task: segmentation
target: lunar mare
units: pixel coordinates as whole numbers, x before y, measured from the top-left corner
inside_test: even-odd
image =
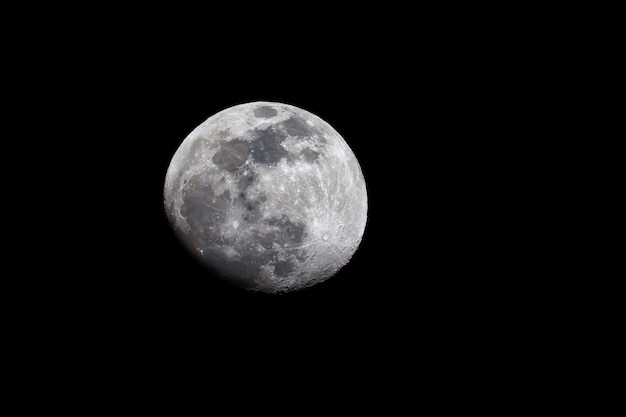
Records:
[[[358,161],[349,146],[335,129],[319,117],[298,107],[276,102],[252,102],[233,106],[214,114],[193,130],[182,142],[172,158],[165,177],[164,204],[169,221],[180,240],[205,266],[227,280],[245,289],[269,293],[282,293],[309,287],[333,276],[348,263],[360,244],[366,225],[368,204],[365,180]]]

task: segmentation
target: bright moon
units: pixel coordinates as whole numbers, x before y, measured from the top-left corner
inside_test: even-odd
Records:
[[[206,267],[226,280],[244,289],[269,293],[284,293],[309,287],[330,278],[348,263],[359,246],[366,226],[368,204],[365,180],[360,166],[353,152],[339,133],[320,117],[298,107],[276,102],[253,102],[233,106],[216,113],[194,129],[182,142],[172,158],[166,174],[164,189],[164,204],[169,221],[183,245]]]

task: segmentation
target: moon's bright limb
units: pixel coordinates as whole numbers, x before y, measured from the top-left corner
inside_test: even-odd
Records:
[[[165,208],[170,222],[183,244],[206,266],[224,278],[246,289],[271,293],[286,292],[311,286],[333,276],[350,260],[362,240],[367,218],[367,192],[362,170],[354,154],[340,134],[320,117],[298,107],[276,102],[251,102],[230,107],[211,116],[188,135],[174,154],[166,174],[164,190]]]

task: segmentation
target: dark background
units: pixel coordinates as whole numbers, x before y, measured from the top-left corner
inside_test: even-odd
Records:
[[[37,62],[27,66],[27,83],[35,87],[23,105],[31,111],[21,127],[37,145],[17,155],[22,158],[35,154],[46,162],[36,167],[37,182],[20,182],[21,193],[38,197],[25,210],[35,227],[18,245],[30,254],[20,270],[33,272],[19,281],[15,314],[32,320],[20,330],[36,339],[29,347],[47,346],[49,357],[40,363],[84,365],[85,378],[102,374],[159,390],[189,378],[226,387],[226,391],[251,393],[277,374],[281,389],[297,388],[318,377],[328,391],[344,397],[346,384],[356,388],[360,401],[391,384],[397,396],[411,403],[416,387],[402,382],[424,374],[419,383],[444,396],[451,380],[463,390],[488,373],[490,390],[531,363],[536,352],[545,352],[534,341],[559,326],[542,320],[551,296],[540,261],[550,256],[550,235],[538,239],[533,219],[545,210],[539,190],[529,188],[535,171],[548,156],[538,144],[539,121],[549,116],[550,94],[538,98],[537,80],[550,76],[541,59],[525,60],[526,54],[541,54],[541,48],[531,48],[523,30],[507,30],[513,18],[472,20],[460,9],[438,13],[365,10],[342,16],[334,9],[306,19],[295,11],[291,19],[254,19],[248,24],[230,15],[200,14],[179,19],[164,9],[160,15],[120,13],[97,24],[91,18],[37,39],[32,49],[22,49]],[[194,261],[174,237],[163,208],[163,184],[169,161],[183,139],[209,116],[232,105],[259,100],[284,102],[308,110],[330,123],[348,142],[362,167],[368,190],[368,221],[362,243],[352,259],[336,276],[310,289],[278,296],[244,292],[216,278]]]
[[[53,288],[100,319],[132,332],[140,327],[154,333],[166,329],[187,334],[198,328],[223,328],[238,334],[267,330],[283,343],[291,333],[316,334],[322,344],[351,332],[380,339],[397,326],[401,338],[421,329],[488,325],[504,319],[502,313],[514,300],[521,284],[515,280],[522,268],[509,239],[524,220],[509,214],[521,204],[509,191],[518,185],[509,168],[515,164],[524,127],[515,100],[529,82],[506,52],[515,39],[501,43],[478,30],[469,38],[450,32],[400,25],[385,32],[374,30],[349,31],[338,26],[325,37],[297,37],[283,43],[271,30],[231,40],[220,33],[162,28],[124,38],[95,37],[89,48],[70,50],[67,65],[43,79],[53,96],[67,98],[54,104],[64,113],[58,133],[82,139],[64,142],[70,163],[54,167],[63,177],[56,201],[72,201],[71,206],[57,205],[70,219],[58,224],[62,233],[70,223],[73,239],[60,263],[73,271],[65,284]],[[191,258],[173,236],[163,209],[163,182],[170,159],[183,139],[208,116],[233,105],[254,100],[280,101],[311,111],[330,123],[346,140],[359,160],[367,183],[369,203],[368,221],[362,243],[351,262],[331,279],[311,289],[281,296],[245,293],[212,276]],[[80,265],[66,261],[80,258]]]
[[[508,88],[506,78],[492,73],[488,66],[474,69],[471,62],[480,61],[479,52],[466,56],[421,43],[396,50],[372,41],[366,47],[348,43],[304,44],[274,51],[260,46],[252,51],[238,44],[222,49],[179,50],[176,45],[132,52],[113,78],[104,80],[98,92],[113,102],[107,107],[105,152],[98,169],[104,189],[94,203],[102,217],[102,250],[89,256],[97,266],[88,287],[98,304],[103,303],[116,323],[132,333],[138,327],[150,332],[173,331],[194,338],[200,328],[220,339],[223,332],[236,340],[258,337],[278,350],[301,337],[322,347],[343,340],[349,345],[398,338],[392,345],[394,350],[420,332],[448,335],[502,327],[519,295],[517,276],[521,265],[507,261],[515,255],[504,237],[514,228],[507,214],[513,203],[505,191],[510,181],[499,174],[510,161],[511,149],[500,140],[509,109],[501,100]],[[331,279],[311,289],[280,296],[246,293],[221,281],[197,264],[176,240],[167,222],[163,207],[163,180],[170,159],[188,133],[212,114],[232,105],[255,100],[281,101],[311,111],[330,123],[349,143],[360,163],[367,183],[369,203],[368,222],[362,242],[350,263]]]

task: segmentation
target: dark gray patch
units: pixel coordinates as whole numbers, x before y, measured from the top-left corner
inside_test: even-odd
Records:
[[[242,218],[245,222],[254,224],[258,223],[261,219],[262,217],[260,212],[256,209],[255,209],[253,205],[246,205],[246,212],[242,214]]]
[[[307,162],[314,162],[319,159],[320,154],[318,152],[313,150],[309,148],[305,148],[301,153],[301,157]]]
[[[281,146],[286,137],[281,133],[276,131],[272,126],[264,130],[259,130],[255,131],[256,135],[256,139],[250,144],[250,152],[253,160],[260,163],[267,164],[277,163],[282,158],[287,156],[288,152]]]
[[[254,115],[258,118],[269,118],[273,117],[277,115],[277,110],[269,106],[261,106],[263,107],[259,107],[254,110]]]
[[[278,234],[276,231],[264,232],[257,231],[253,234],[254,240],[258,244],[264,248],[265,250],[269,250],[274,248],[274,244],[279,242],[277,238]]]
[[[244,191],[249,187],[253,185],[256,180],[256,176],[251,172],[245,174],[240,176],[238,182],[238,186],[239,190],[243,190]]]
[[[304,118],[297,116],[292,116],[292,117],[280,123],[288,134],[292,136],[309,136],[313,134],[318,133],[313,127],[306,123],[306,121]]]
[[[291,222],[288,217],[289,216],[284,215],[279,218],[271,218],[267,220],[267,224],[278,227],[278,230],[274,238],[277,244],[290,246],[300,244],[303,242],[305,233],[305,224]]]
[[[258,199],[248,199],[245,197],[245,193],[241,193],[235,200],[233,206],[243,210],[242,217],[243,221],[250,224],[255,224],[260,222],[262,215],[260,208],[263,201]]]
[[[220,234],[219,231],[224,220],[225,215],[230,208],[231,204],[231,196],[229,190],[217,196],[213,189],[209,186],[207,173],[203,173],[192,177],[185,188],[182,195],[183,203],[181,206],[181,214],[186,220],[192,231],[188,237],[194,245],[205,247],[215,242]]]
[[[247,201],[244,206],[245,210],[251,212],[258,211],[258,203],[253,201]]]
[[[283,214],[279,217],[274,217],[267,219],[267,223],[274,226],[283,226],[289,223],[289,218],[287,215]]]
[[[302,244],[304,237],[305,225],[301,223],[289,223],[285,228],[281,230],[281,236],[284,242],[291,245],[298,244]]]
[[[249,148],[247,143],[239,139],[236,139],[231,141],[222,143],[219,149],[215,154],[212,159],[215,164],[222,169],[232,172],[236,171],[241,166],[245,163],[249,155]]]
[[[279,277],[284,277],[288,275],[292,272],[294,271],[295,267],[291,262],[283,261],[276,261],[274,267],[274,274]]]

